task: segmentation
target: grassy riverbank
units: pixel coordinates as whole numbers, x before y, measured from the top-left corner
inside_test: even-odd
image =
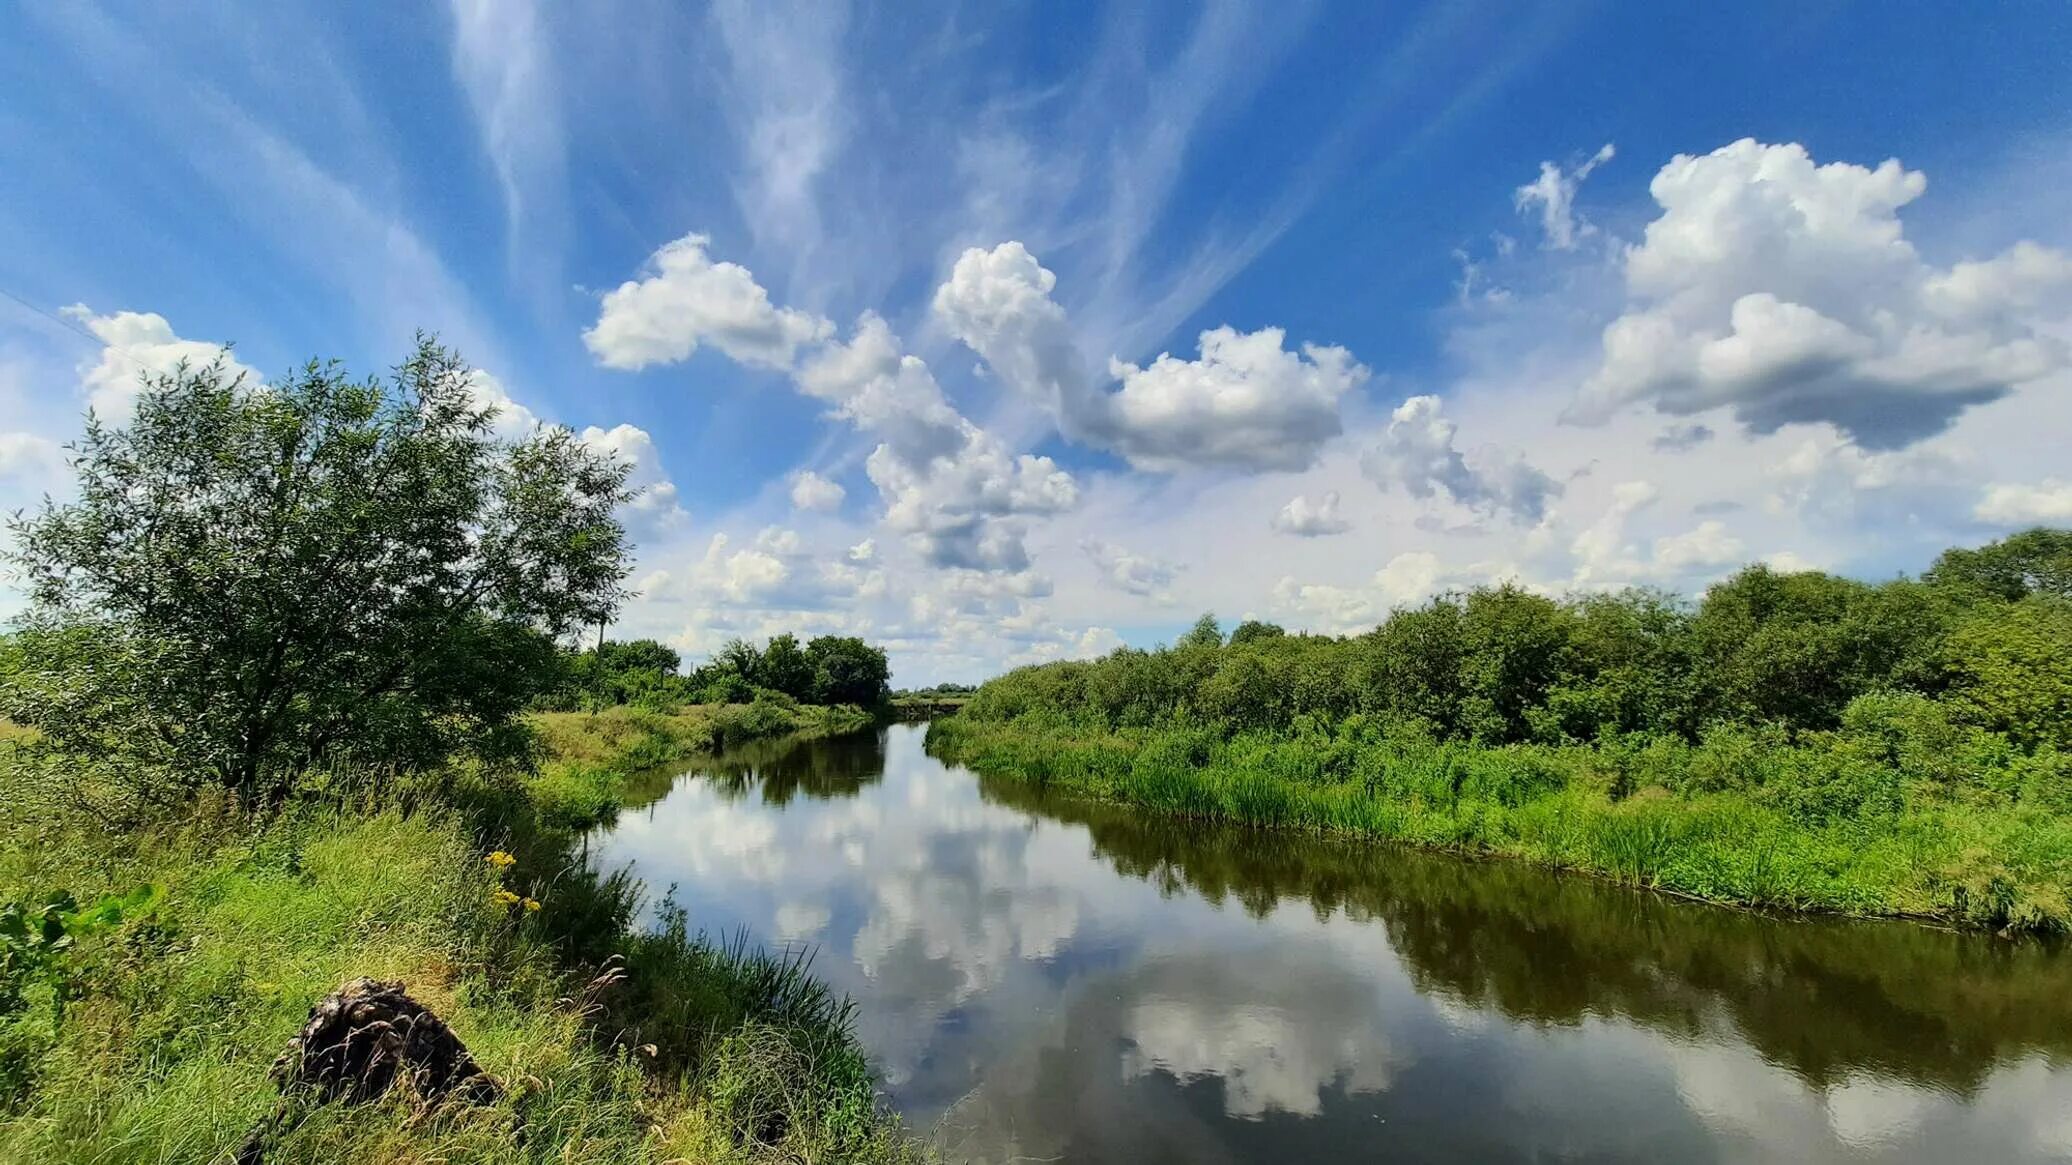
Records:
[[[931,727],[931,748],[983,772],[1184,816],[1334,831],[1437,848],[1513,857],[1703,899],[1810,911],[1913,916],[1993,929],[2056,932],[2072,928],[2072,533],[2037,530],[1982,549],[1949,551],[1923,579],[1873,583],[1752,566],[1691,603],[1647,591],[1548,598],[1510,586],[1483,588],[1398,611],[1366,635],[1299,636],[1250,621],[1226,638],[1209,617],[1173,647],[1022,669],[985,684],[960,713]]]
[[[608,814],[626,774],[724,742],[791,731],[833,730],[863,719],[853,710],[747,705],[660,712],[620,709],[534,718],[548,755],[528,776],[501,776],[471,764],[387,785],[379,796],[359,796],[337,773],[277,809],[253,811],[217,791],[118,830],[58,808],[11,815],[0,827],[0,901],[36,908],[55,891],[69,893],[71,942],[56,948],[15,941],[0,992],[0,1161],[218,1162],[276,1103],[266,1069],[316,999],[352,976],[398,978],[443,1016],[510,1093],[495,1106],[418,1115],[400,1095],[364,1108],[319,1108],[271,1149],[269,1161],[894,1161],[916,1154],[894,1120],[878,1107],[868,1066],[850,1033],[848,1004],[830,996],[795,963],[699,938],[677,912],[653,935],[631,929],[638,894],[626,879],[597,879],[573,858],[574,827]],[[55,804],[27,787],[50,779],[0,755],[10,805]],[[626,969],[617,986],[590,985],[608,959]]]
[[[762,739],[790,736],[808,738],[859,730],[875,722],[876,714],[858,707],[804,705],[781,699],[765,699],[746,704],[688,705],[665,709],[618,706],[595,712],[540,712],[529,718],[547,756],[527,783],[529,796],[542,818],[565,828],[586,828],[605,820],[621,803],[628,780],[683,758]]]
[[[1671,791],[1728,758],[1699,748],[1654,747],[1624,756],[1585,746],[1512,745],[1493,748],[1411,739],[1224,737],[1211,731],[1132,729],[1091,732],[961,717],[935,721],[928,737],[931,752],[984,773],[1180,816],[1345,833],[1437,849],[1511,857],[1717,902],[1864,915],[1903,915],[1997,928],[2063,930],[2072,919],[2072,820],[2047,810],[1951,804],[1809,823],[1746,794]],[[1804,771],[1822,759],[1788,748],[1752,760],[1785,771]]]

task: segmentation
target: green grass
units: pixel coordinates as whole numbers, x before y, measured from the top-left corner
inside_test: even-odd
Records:
[[[644,774],[692,756],[751,741],[784,736],[819,736],[857,730],[873,723],[871,712],[851,706],[822,707],[769,699],[738,705],[691,705],[668,711],[621,706],[594,712],[543,712],[529,718],[545,749],[546,758],[527,782],[529,796],[543,818],[564,828],[585,829],[608,820],[626,798],[629,784]]]
[[[930,752],[988,775],[1187,817],[1344,833],[1432,848],[1511,857],[1704,900],[1801,911],[1913,917],[2001,930],[2059,932],[2072,927],[2072,819],[2045,797],[2019,801],[1971,789],[1945,792],[1897,767],[1859,763],[1852,753],[1782,746],[1737,759],[1731,739],[1703,747],[1659,745],[1627,755],[1609,747],[1519,745],[1496,747],[1340,734],[1224,734],[1206,729],[1089,729],[1038,717],[995,720],[957,716],[931,724]],[[1744,780],[1716,780],[1716,771],[1733,763],[1758,764],[1763,771]]]
[[[20,1006],[0,1011],[0,1162],[219,1162],[277,1103],[266,1070],[315,1000],[354,976],[397,978],[447,1020],[509,1094],[492,1107],[419,1114],[403,1096],[360,1108],[331,1105],[310,1113],[270,1150],[268,1160],[473,1162],[898,1161],[918,1152],[877,1100],[870,1070],[850,1031],[850,1007],[811,978],[799,961],[705,939],[667,903],[658,932],[634,933],[637,893],[624,878],[597,878],[572,860],[562,819],[537,811],[527,783],[477,773],[454,775],[362,805],[304,801],[259,820],[212,796],[148,828],[115,835],[86,822],[45,817],[0,823],[0,902],[31,902],[60,889],[85,903],[151,886],[148,905],[85,935],[24,981]],[[542,724],[547,740],[570,753],[550,758],[535,781],[580,785],[565,769],[618,774],[652,755],[655,726],[640,715],[600,713],[600,727]],[[627,971],[623,984],[591,991],[596,969],[613,956]],[[506,868],[484,860],[494,847],[517,855]],[[727,712],[676,717],[723,724]],[[821,723],[827,714],[801,709],[800,723]]]

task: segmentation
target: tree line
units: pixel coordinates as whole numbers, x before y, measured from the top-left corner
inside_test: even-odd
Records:
[[[876,708],[890,699],[888,658],[884,650],[857,637],[825,635],[802,642],[793,634],[782,632],[760,647],[739,637],[728,641],[708,662],[685,672],[679,652],[655,640],[609,641],[565,655],[563,679],[542,702],[542,706],[565,709],[627,705],[658,707],[688,703],[740,704],[773,694],[802,703]]]
[[[1227,636],[1209,615],[1169,648],[1121,649],[1098,661],[1056,663],[1021,669],[983,685],[964,714],[983,719],[1043,715],[1111,728],[1160,726],[1182,721],[1238,731],[1284,732],[1360,718],[1441,738],[1484,744],[1591,742],[1614,737],[1673,737],[1692,742],[1721,725],[1775,729],[1787,737],[1839,728],[1859,699],[1901,694],[1935,702],[1952,722],[2002,735],[2020,748],[2072,750],[2072,531],[2037,528],[1979,548],[1947,550],[1922,577],[1867,583],[1816,571],[1784,572],[1756,564],[1709,588],[1696,602],[1644,589],[1550,597],[1508,583],[1447,594],[1395,612],[1370,632],[1342,637],[1287,633],[1275,624],[1246,620]]]

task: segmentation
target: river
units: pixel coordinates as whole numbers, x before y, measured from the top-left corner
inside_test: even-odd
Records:
[[[609,868],[631,863],[658,898],[669,888],[697,926],[815,948],[814,972],[860,1002],[859,1030],[897,1107],[954,1160],[1153,1163],[1369,1160],[1841,1161],[2006,1162],[2072,1159],[2072,950],[1891,923],[1783,919],[1689,903],[1509,864],[1149,818],[1120,808],[1059,800],[938,763],[923,752],[924,725],[901,725],[833,740],[763,744],[657,777],[591,850]]]

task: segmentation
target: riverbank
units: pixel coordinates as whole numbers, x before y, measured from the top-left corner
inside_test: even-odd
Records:
[[[0,993],[0,1161],[220,1161],[276,1104],[266,1070],[315,1000],[352,976],[401,979],[450,1024],[508,1093],[493,1106],[419,1114],[399,1095],[366,1107],[324,1106],[281,1135],[268,1161],[385,1160],[611,1162],[913,1159],[918,1152],[877,1100],[870,1070],[851,1032],[852,1008],[809,977],[799,961],[697,936],[696,921],[665,903],[659,932],[633,929],[640,891],[626,876],[598,878],[574,854],[580,828],[611,813],[625,779],[647,767],[733,740],[867,724],[864,712],[765,705],[541,715],[532,722],[546,753],[533,773],[512,777],[468,767],[396,782],[377,798],[354,794],[350,774],[333,774],[277,811],[251,812],[217,791],[119,830],[62,810],[12,814],[0,827],[0,900],[36,912],[57,893],[67,942],[43,943],[40,926],[0,934],[8,959]],[[24,782],[49,780],[0,758],[10,795]]]
[[[1494,747],[1347,730],[1299,736],[1192,728],[1088,729],[1037,716],[990,718],[967,713],[931,724],[929,752],[989,776],[1176,816],[1336,833],[1439,850],[1512,858],[1707,901],[1798,911],[1913,918],[2003,931],[2062,932],[2072,926],[2072,819],[2044,798],[1935,798],[1916,788],[1899,765],[1880,769],[1867,757],[1848,774],[1892,796],[1820,819],[1740,791],[1705,791],[1695,775],[1736,764],[1815,786],[1838,767],[1835,756],[1785,744],[1737,756],[1662,740],[1622,751],[1618,746],[1514,744]]]

